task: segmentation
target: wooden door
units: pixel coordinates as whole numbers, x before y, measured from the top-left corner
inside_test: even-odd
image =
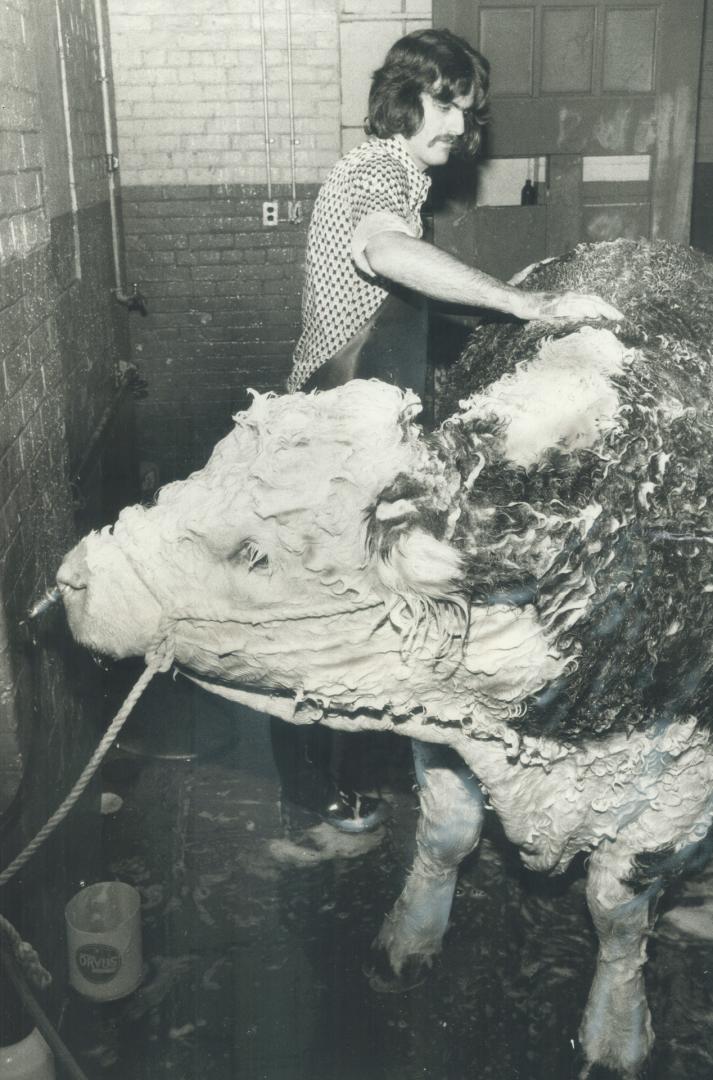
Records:
[[[465,37],[491,61],[492,103],[483,167],[449,165],[434,177],[434,233],[436,244],[502,279],[540,258],[566,251],[578,242],[640,236],[688,242],[704,0],[496,0],[434,0],[434,26],[446,27]],[[519,206],[519,183],[539,169],[537,205]],[[481,198],[488,169],[495,172],[495,197]]]

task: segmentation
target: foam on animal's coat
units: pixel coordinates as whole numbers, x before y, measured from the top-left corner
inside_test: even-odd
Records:
[[[624,346],[610,330],[587,326],[562,339],[543,338],[537,353],[532,359],[520,362],[514,372],[506,374],[475,399],[464,401],[462,418],[465,422],[491,413],[503,423],[503,454],[510,463],[527,468],[539,461],[547,450],[558,447],[568,451],[595,447],[615,424],[619,399],[613,379],[623,372],[628,357]]]
[[[527,282],[547,289],[575,284],[592,289],[606,266],[611,298],[628,313],[622,328],[545,328],[542,323],[483,326],[449,379],[461,378],[460,399],[482,369],[490,380],[428,440],[412,422],[420,407],[414,396],[382,383],[357,381],[321,394],[256,398],[202,470],[162,491],[155,508],[124,511],[111,536],[89,537],[85,545],[93,571],[86,617],[72,623],[81,639],[116,654],[110,633],[114,610],[101,611],[99,578],[111,573],[110,548],[120,549],[152,596],[133,648],[142,651],[155,601],[163,621],[173,621],[178,659],[201,675],[243,686],[298,690],[318,712],[336,700],[344,710],[387,708],[399,718],[420,709],[437,724],[510,723],[513,734],[567,740],[640,727],[687,711],[704,719],[713,683],[713,595],[711,591],[713,424],[709,402],[711,313],[699,300],[713,291],[713,276],[704,264],[703,285],[690,280],[699,262],[682,249],[626,243],[587,248],[533,271]],[[120,648],[129,652],[131,608],[127,603]],[[129,571],[119,559],[120,594],[130,596]],[[687,296],[699,298],[688,314]]]
[[[710,407],[713,327],[713,270],[711,260],[673,245],[620,242],[587,246],[533,271],[526,284],[547,289],[573,287],[600,292],[627,313],[626,322],[615,331],[562,327],[555,335],[541,324],[481,325],[461,359],[442,379],[446,399],[461,398],[472,383],[487,383],[433,436],[445,455],[462,461],[460,511],[452,542],[473,557],[478,581],[496,584],[499,576],[532,592],[543,625],[570,662],[565,672],[526,705],[515,723],[523,731],[569,738],[645,726],[658,716],[664,723],[685,707],[705,722],[713,683],[713,597],[711,593],[713,541],[713,411]],[[583,384],[574,393],[597,417],[580,416],[568,404],[568,386],[576,386],[583,359]],[[570,436],[572,421],[587,433],[585,439]],[[563,378],[565,408],[559,408],[556,392]],[[477,455],[477,478],[470,482],[471,466]]]

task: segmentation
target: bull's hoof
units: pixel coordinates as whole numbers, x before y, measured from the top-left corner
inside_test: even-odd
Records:
[[[645,1066],[635,1072],[627,1071],[622,1072],[615,1070],[608,1066],[595,1063],[587,1066],[579,1074],[580,1080],[645,1080],[648,1074],[648,1070]]]
[[[368,980],[371,989],[378,993],[405,993],[414,989],[423,984],[429,977],[431,966],[431,962],[423,957],[411,956],[407,958],[398,974],[392,968],[385,950],[381,948],[375,948],[372,953],[371,960],[364,964],[363,970]]]
[[[650,1076],[649,1059],[636,1069],[624,1068],[618,1070],[609,1065],[595,1062],[586,1062],[580,1043],[578,1047],[577,1058],[578,1068],[575,1073],[576,1080],[647,1080]]]
[[[300,804],[283,797],[281,801],[281,813],[283,824],[288,832],[293,834],[301,829],[307,829],[321,820],[342,833],[355,834],[371,832],[377,829],[388,817],[389,805],[382,799],[351,792],[332,792],[322,800],[307,800]]]
[[[322,816],[327,823],[342,832],[349,833],[359,833],[373,831],[387,819],[389,811],[388,803],[379,798],[361,795],[357,793],[339,791],[336,797],[326,808]]]

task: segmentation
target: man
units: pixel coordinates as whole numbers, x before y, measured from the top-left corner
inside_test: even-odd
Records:
[[[489,71],[487,61],[464,40],[445,30],[419,30],[395,42],[372,81],[366,130],[371,138],[341,158],[320,190],[310,223],[303,302],[303,331],[296,348],[288,390],[330,388],[355,377],[377,377],[423,394],[425,379],[424,327],[422,298],[508,313],[522,319],[620,319],[622,314],[599,297],[569,292],[555,294],[522,290],[494,279],[423,240],[420,213],[431,183],[426,170],[447,163],[451,152],[474,156],[487,118]],[[340,736],[318,728],[295,728],[273,723],[273,746],[283,785],[283,799],[314,811],[341,830],[356,832],[375,827],[385,814],[382,802],[358,796],[343,774]]]
[[[384,359],[359,360],[381,324],[393,321],[393,308],[401,303],[402,329],[410,338],[409,309],[401,291],[462,306],[494,309],[524,319],[622,318],[617,310],[598,297],[570,292],[555,294],[522,290],[501,282],[424,241],[419,214],[431,184],[426,169],[446,163],[452,151],[472,157],[479,146],[481,129],[487,119],[489,71],[487,63],[467,42],[445,30],[419,30],[395,42],[372,81],[366,130],[372,137],[337,162],[318,195],[309,230],[303,308],[303,331],[295,351],[293,370],[288,381],[289,391],[337,384],[357,375],[385,374],[374,370]]]

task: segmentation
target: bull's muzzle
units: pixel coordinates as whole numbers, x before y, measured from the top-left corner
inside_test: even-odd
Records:
[[[90,576],[84,548],[84,542],[80,542],[65,558],[57,573],[56,581],[72,631],[77,637],[84,616]]]
[[[79,544],[70,552],[61,565],[57,574],[57,585],[64,596],[71,591],[86,590],[89,574],[86,558],[83,548],[83,544]]]

